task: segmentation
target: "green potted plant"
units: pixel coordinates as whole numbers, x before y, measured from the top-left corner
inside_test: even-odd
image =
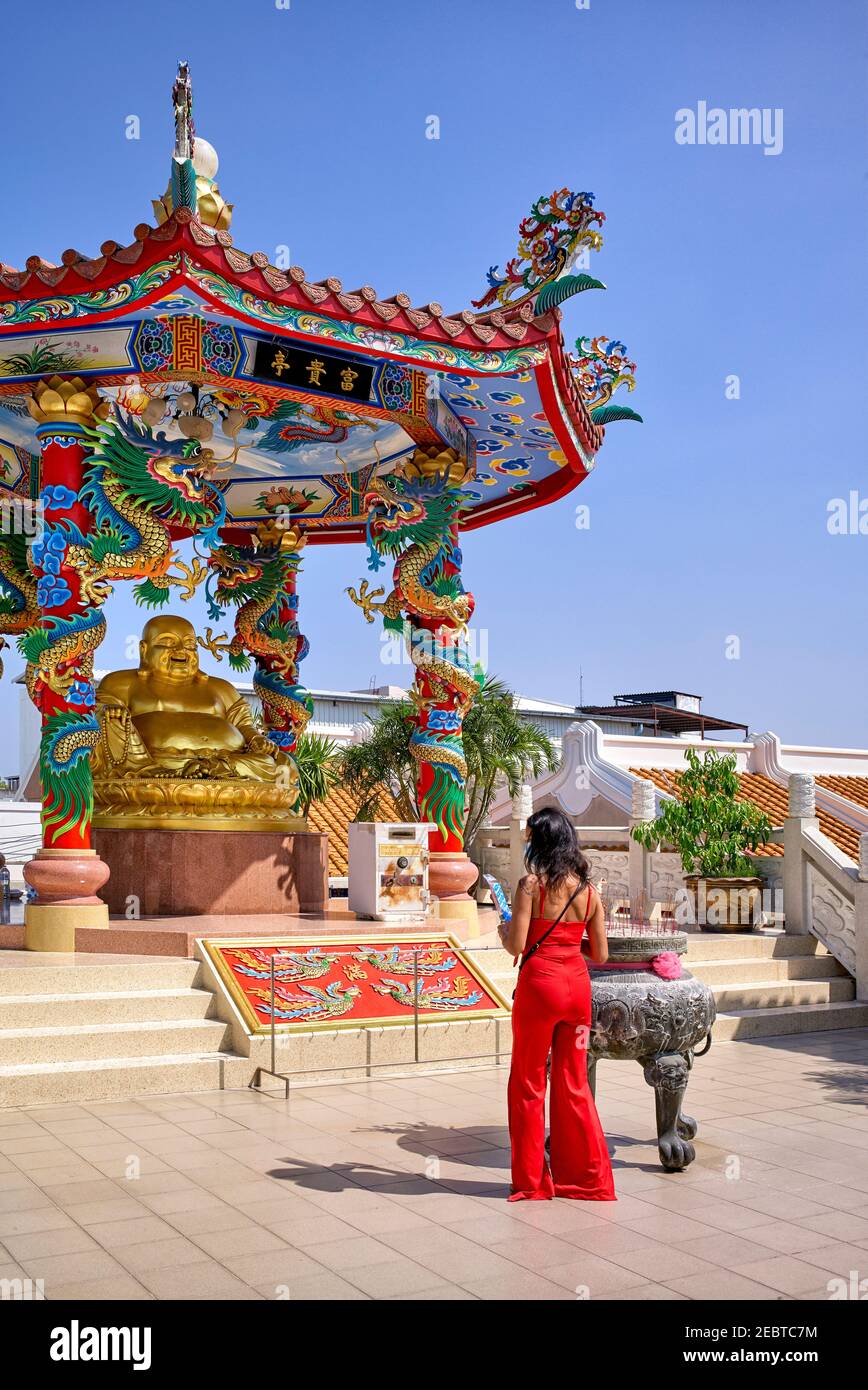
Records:
[[[633,828],[631,836],[648,850],[666,844],[680,853],[687,889],[693,895],[694,917],[705,931],[750,930],[758,915],[763,881],[756,876],[748,854],[769,839],[773,827],[764,812],[751,803],[738,799],[739,787],[735,755],[708,750],[702,757],[692,748],[686,751],[687,768],[678,776],[675,798],[664,802],[656,820],[642,823]]]

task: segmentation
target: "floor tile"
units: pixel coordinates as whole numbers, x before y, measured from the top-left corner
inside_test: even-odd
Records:
[[[736,1271],[745,1277],[768,1285],[772,1288],[789,1295],[805,1292],[818,1286],[818,1266],[790,1255],[781,1255],[769,1259],[747,1262],[739,1266]],[[828,1274],[832,1275],[837,1272],[829,1269]]]

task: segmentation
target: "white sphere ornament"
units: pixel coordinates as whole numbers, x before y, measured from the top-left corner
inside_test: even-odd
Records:
[[[198,136],[194,138],[193,155],[193,164],[196,174],[210,181],[214,181],[219,165],[219,161],[217,153],[213,146],[207,141]]]

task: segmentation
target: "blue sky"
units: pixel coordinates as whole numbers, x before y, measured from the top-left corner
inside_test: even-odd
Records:
[[[284,10],[271,1],[43,4],[16,9],[14,48],[0,91],[0,260],[19,266],[33,252],[55,261],[68,245],[93,254],[104,239],[127,240],[167,182],[172,136],[170,92],[178,57],[191,62],[197,130],[219,150],[221,192],[236,205],[232,231],[238,246],[271,254],[284,243],[312,279],[328,276],[460,310],[481,293],[487,267],[514,254],[518,222],[538,195],[565,186],[593,191],[608,220],[591,270],[610,287],[566,304],[565,337],[602,333],[622,339],[639,366],[632,404],[647,423],[611,426],[594,474],[566,500],[465,537],[465,572],[492,669],[528,696],[577,701],[581,666],[586,702],[606,703],[614,692],[675,687],[704,695],[705,711],[777,731],[786,742],[865,745],[867,535],[829,535],[826,506],[855,489],[865,499],[864,7],[855,0],[825,6],[803,1],[591,0],[587,10],[568,0],[295,0]],[[309,685],[335,689],[408,680],[408,669],[383,665],[379,636],[343,593],[366,572],[362,546],[309,547],[301,587],[301,621],[312,647],[301,674]],[[783,109],[783,152],[768,157],[760,147],[676,144],[675,111],[707,105]],[[97,657],[100,667],[128,664],[127,645],[143,618],[122,590],[108,603],[109,637]],[[9,677],[21,663],[8,653],[0,716],[15,718]],[[140,117],[141,139],[125,139],[127,116]],[[427,116],[440,117],[440,140],[425,139]],[[590,507],[590,528],[576,529],[576,504]],[[739,376],[740,399],[726,399],[726,377]]]

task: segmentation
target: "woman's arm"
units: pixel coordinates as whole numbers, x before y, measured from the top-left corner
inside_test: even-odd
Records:
[[[528,874],[520,880],[513,898],[513,910],[511,922],[501,925],[499,930],[503,947],[514,957],[518,957],[524,950],[532,917],[535,898],[538,891],[538,877]]]
[[[591,890],[595,899],[594,911],[587,928],[587,934],[590,958],[595,964],[604,964],[608,959],[608,947],[603,906],[598,894]]]

